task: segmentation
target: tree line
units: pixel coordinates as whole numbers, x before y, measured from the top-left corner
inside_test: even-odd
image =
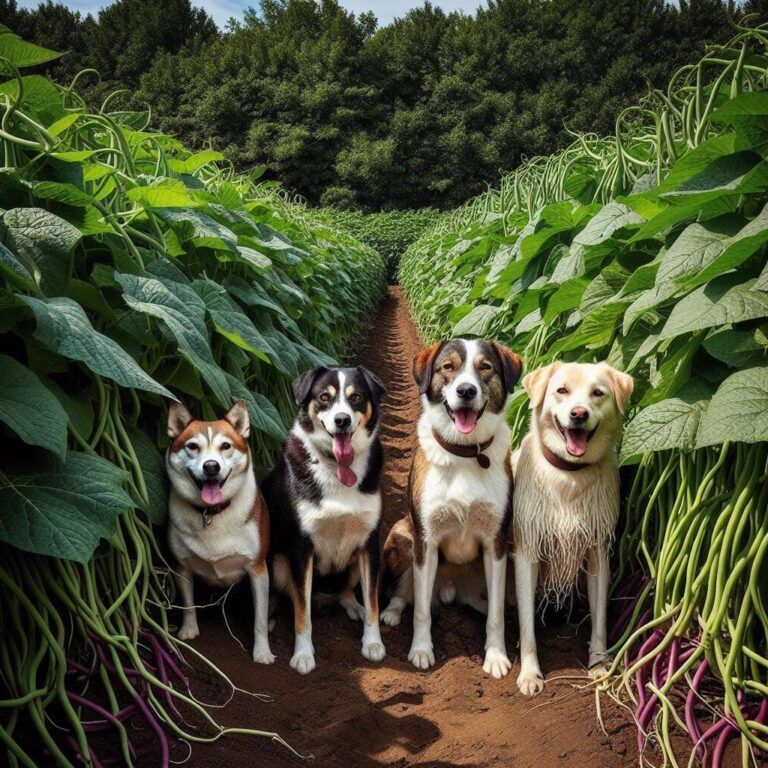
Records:
[[[87,74],[79,80],[89,105],[97,108],[107,93],[122,88],[127,92],[110,104],[139,110],[151,104],[154,126],[175,134],[194,147],[210,146],[223,150],[238,168],[268,164],[269,173],[312,203],[365,210],[457,206],[527,157],[554,152],[572,140],[568,130],[610,133],[620,109],[636,102],[650,86],[662,87],[677,68],[700,58],[705,45],[722,43],[734,33],[729,21],[750,13],[768,21],[768,0],[681,0],[674,4],[659,0],[491,0],[474,14],[447,13],[427,2],[391,24],[380,27],[372,13],[354,15],[334,0],[264,0],[221,30],[193,0],[117,0],[94,16],[83,16],[49,0],[32,10],[20,9],[14,0],[0,0],[0,21],[25,38],[67,53],[49,72],[64,84],[86,67],[98,70],[101,80]]]

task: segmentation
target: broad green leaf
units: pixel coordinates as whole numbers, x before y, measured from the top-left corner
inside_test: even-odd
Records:
[[[171,393],[147,374],[129,354],[112,339],[94,329],[81,306],[69,298],[42,299],[30,296],[18,296],[20,300],[31,308],[37,320],[37,326],[34,337],[49,349],[66,358],[84,363],[93,372],[115,381],[123,387],[139,389],[175,399]]]
[[[702,414],[706,411],[712,388],[702,382],[696,380],[691,382],[675,396],[650,405],[640,411],[625,427],[621,450],[621,460],[622,464],[633,463],[644,453],[671,449],[690,450],[695,447],[696,436]]]
[[[173,172],[181,174],[192,174],[206,164],[214,162],[220,162],[224,160],[224,155],[220,152],[212,150],[208,150],[192,154],[183,160],[172,158],[168,160],[168,166]]]
[[[71,251],[81,238],[81,233],[65,220],[41,208],[15,208],[5,212],[1,218],[6,228],[5,243],[33,272],[36,281],[40,286],[43,292],[49,295],[59,295],[65,292],[71,270]]]
[[[46,181],[34,184],[33,191],[35,197],[42,199],[49,199],[67,205],[77,207],[85,207],[93,204],[93,198],[89,195],[70,183],[52,182]]]
[[[235,305],[230,300],[225,289],[212,281],[204,279],[194,281],[193,286],[198,295],[202,298],[217,332],[241,348],[253,354],[267,363],[278,356],[277,352],[271,347],[248,317]]]
[[[592,349],[599,349],[609,344],[614,334],[617,323],[629,303],[625,301],[618,301],[614,303],[601,305],[583,317],[575,331],[552,345],[551,352],[555,354],[585,347]]]
[[[249,415],[252,427],[269,435],[281,442],[285,439],[287,432],[285,427],[276,408],[263,395],[253,392],[233,376],[227,374],[233,397],[240,399],[245,399],[248,405]]]
[[[138,186],[125,192],[127,198],[147,209],[154,209],[165,208],[169,209],[198,207],[204,204],[199,198],[180,181],[173,179],[168,179],[163,182],[148,186]]]
[[[4,422],[27,444],[41,446],[51,451],[63,459],[66,454],[68,417],[56,398],[49,392],[34,373],[13,358],[0,354],[0,420]]]
[[[695,274],[708,265],[722,252],[725,243],[731,233],[722,227],[716,227],[710,223],[704,224],[695,223],[688,226],[676,239],[664,256],[658,268],[655,285],[659,286],[669,283],[676,283]]]
[[[69,453],[63,466],[37,465],[34,471],[20,471],[0,470],[0,540],[25,551],[85,563],[89,560],[100,540],[108,538],[114,533],[118,514],[135,506],[123,487],[129,475],[104,458],[80,453]]]
[[[584,278],[574,278],[561,284],[559,288],[551,295],[547,303],[543,319],[546,324],[550,323],[557,317],[564,312],[572,310],[578,307],[585,290],[590,283],[590,281]]]
[[[669,339],[682,334],[768,316],[768,294],[758,290],[752,290],[755,280],[744,282],[738,272],[718,278],[710,283],[697,289],[682,299],[674,306],[660,335],[661,339]]]
[[[230,392],[223,372],[213,358],[205,322],[205,305],[190,287],[168,280],[163,281],[129,274],[116,273],[115,278],[122,287],[125,301],[132,309],[157,318],[164,322],[178,343],[180,352],[199,370],[221,404],[225,406],[230,404]]]
[[[480,305],[475,307],[458,323],[454,329],[454,333],[458,336],[473,336],[482,337],[486,335],[491,324],[500,311],[500,307],[489,305]]]
[[[190,240],[197,245],[235,251],[237,244],[237,238],[233,232],[202,212],[190,210],[183,208],[156,208],[153,213],[173,227],[182,240]]]
[[[719,444],[728,441],[752,443],[768,440],[768,367],[763,366],[736,372],[724,381],[715,393],[705,414],[701,419],[696,442],[696,447],[702,447]]]
[[[725,329],[713,333],[704,340],[703,346],[711,356],[733,368],[741,368],[756,364],[766,356],[766,348],[758,341],[760,330],[738,331],[731,329]]]
[[[28,268],[4,245],[0,242],[0,272],[16,284],[25,289],[29,290],[34,288],[34,280]]]
[[[45,124],[54,123],[67,114],[62,104],[61,94],[54,84],[47,78],[39,75],[29,75],[21,78],[23,97],[21,107],[26,114]],[[16,78],[0,84],[0,96],[6,95],[14,102],[18,101],[19,85]],[[1,97],[0,102],[5,101]]]
[[[645,219],[625,204],[615,202],[611,202],[602,207],[575,238],[573,242],[583,246],[594,245],[604,242],[619,230],[625,227],[643,223]]]
[[[712,114],[710,121],[730,124],[737,124],[745,118],[768,116],[768,91],[756,91],[741,94],[725,103]]]
[[[59,58],[61,54],[55,52],[26,41],[11,32],[7,27],[0,25],[0,57],[9,61],[11,65],[20,68],[41,64]]]
[[[154,525],[163,525],[167,519],[168,499],[168,478],[164,459],[154,442],[142,431],[133,427],[128,427],[127,433],[139,463],[149,498],[149,506],[146,510]]]

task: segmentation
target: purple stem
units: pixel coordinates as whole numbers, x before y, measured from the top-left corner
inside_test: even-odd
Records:
[[[706,657],[698,667],[692,681],[691,687],[686,698],[685,709],[685,720],[687,728],[694,742],[694,747],[697,759],[703,764],[706,758],[706,745],[702,739],[701,731],[699,725],[694,709],[696,701],[698,697],[698,688],[707,672],[709,668],[709,664]]]

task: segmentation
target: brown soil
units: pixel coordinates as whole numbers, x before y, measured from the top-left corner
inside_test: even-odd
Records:
[[[368,663],[360,654],[360,629],[337,607],[317,612],[313,627],[318,666],[309,676],[302,677],[288,667],[293,641],[289,607],[282,603],[270,644],[278,660],[270,667],[254,664],[228,633],[218,607],[200,612],[201,636],[195,644],[242,689],[271,695],[272,701],[264,703],[240,692],[215,716],[226,726],[258,728],[279,733],[302,755],[312,755],[316,765],[328,768],[403,766],[483,766],[610,768],[637,765],[635,730],[625,711],[604,697],[602,709],[606,735],[597,722],[593,691],[585,674],[586,638],[572,625],[557,619],[539,630],[540,656],[547,680],[546,691],[534,700],[526,699],[515,688],[516,666],[507,678],[498,682],[481,672],[485,619],[469,609],[442,608],[432,626],[438,665],[429,672],[417,672],[406,660],[411,637],[410,612],[398,628],[381,627],[388,655],[381,664]],[[390,392],[381,431],[386,450],[384,535],[405,510],[404,492],[419,403],[409,366],[421,343],[399,289],[393,286],[381,307],[374,330],[359,351],[359,360],[382,378]],[[196,745],[187,766],[262,767],[298,766],[304,763],[277,743],[233,734],[212,745]],[[227,616],[233,632],[248,649],[251,641],[252,610],[247,586],[241,585],[227,603]],[[203,700],[224,699],[225,694],[208,673],[194,676],[191,689]],[[515,653],[517,632],[514,611],[506,618],[509,653]]]

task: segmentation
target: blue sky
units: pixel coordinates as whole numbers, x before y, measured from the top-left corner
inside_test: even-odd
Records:
[[[343,6],[356,13],[372,10],[378,18],[380,24],[386,24],[396,17],[402,17],[409,9],[423,4],[418,0],[350,0],[340,0]],[[193,4],[204,7],[219,25],[223,26],[231,16],[239,18],[244,8],[258,5],[258,0],[192,0]],[[433,4],[447,11],[460,10],[472,14],[480,5],[485,6],[485,0],[433,0]],[[109,0],[65,0],[64,4],[83,13],[95,13],[102,7],[109,4]],[[22,7],[36,7],[40,0],[20,0],[18,5]]]

